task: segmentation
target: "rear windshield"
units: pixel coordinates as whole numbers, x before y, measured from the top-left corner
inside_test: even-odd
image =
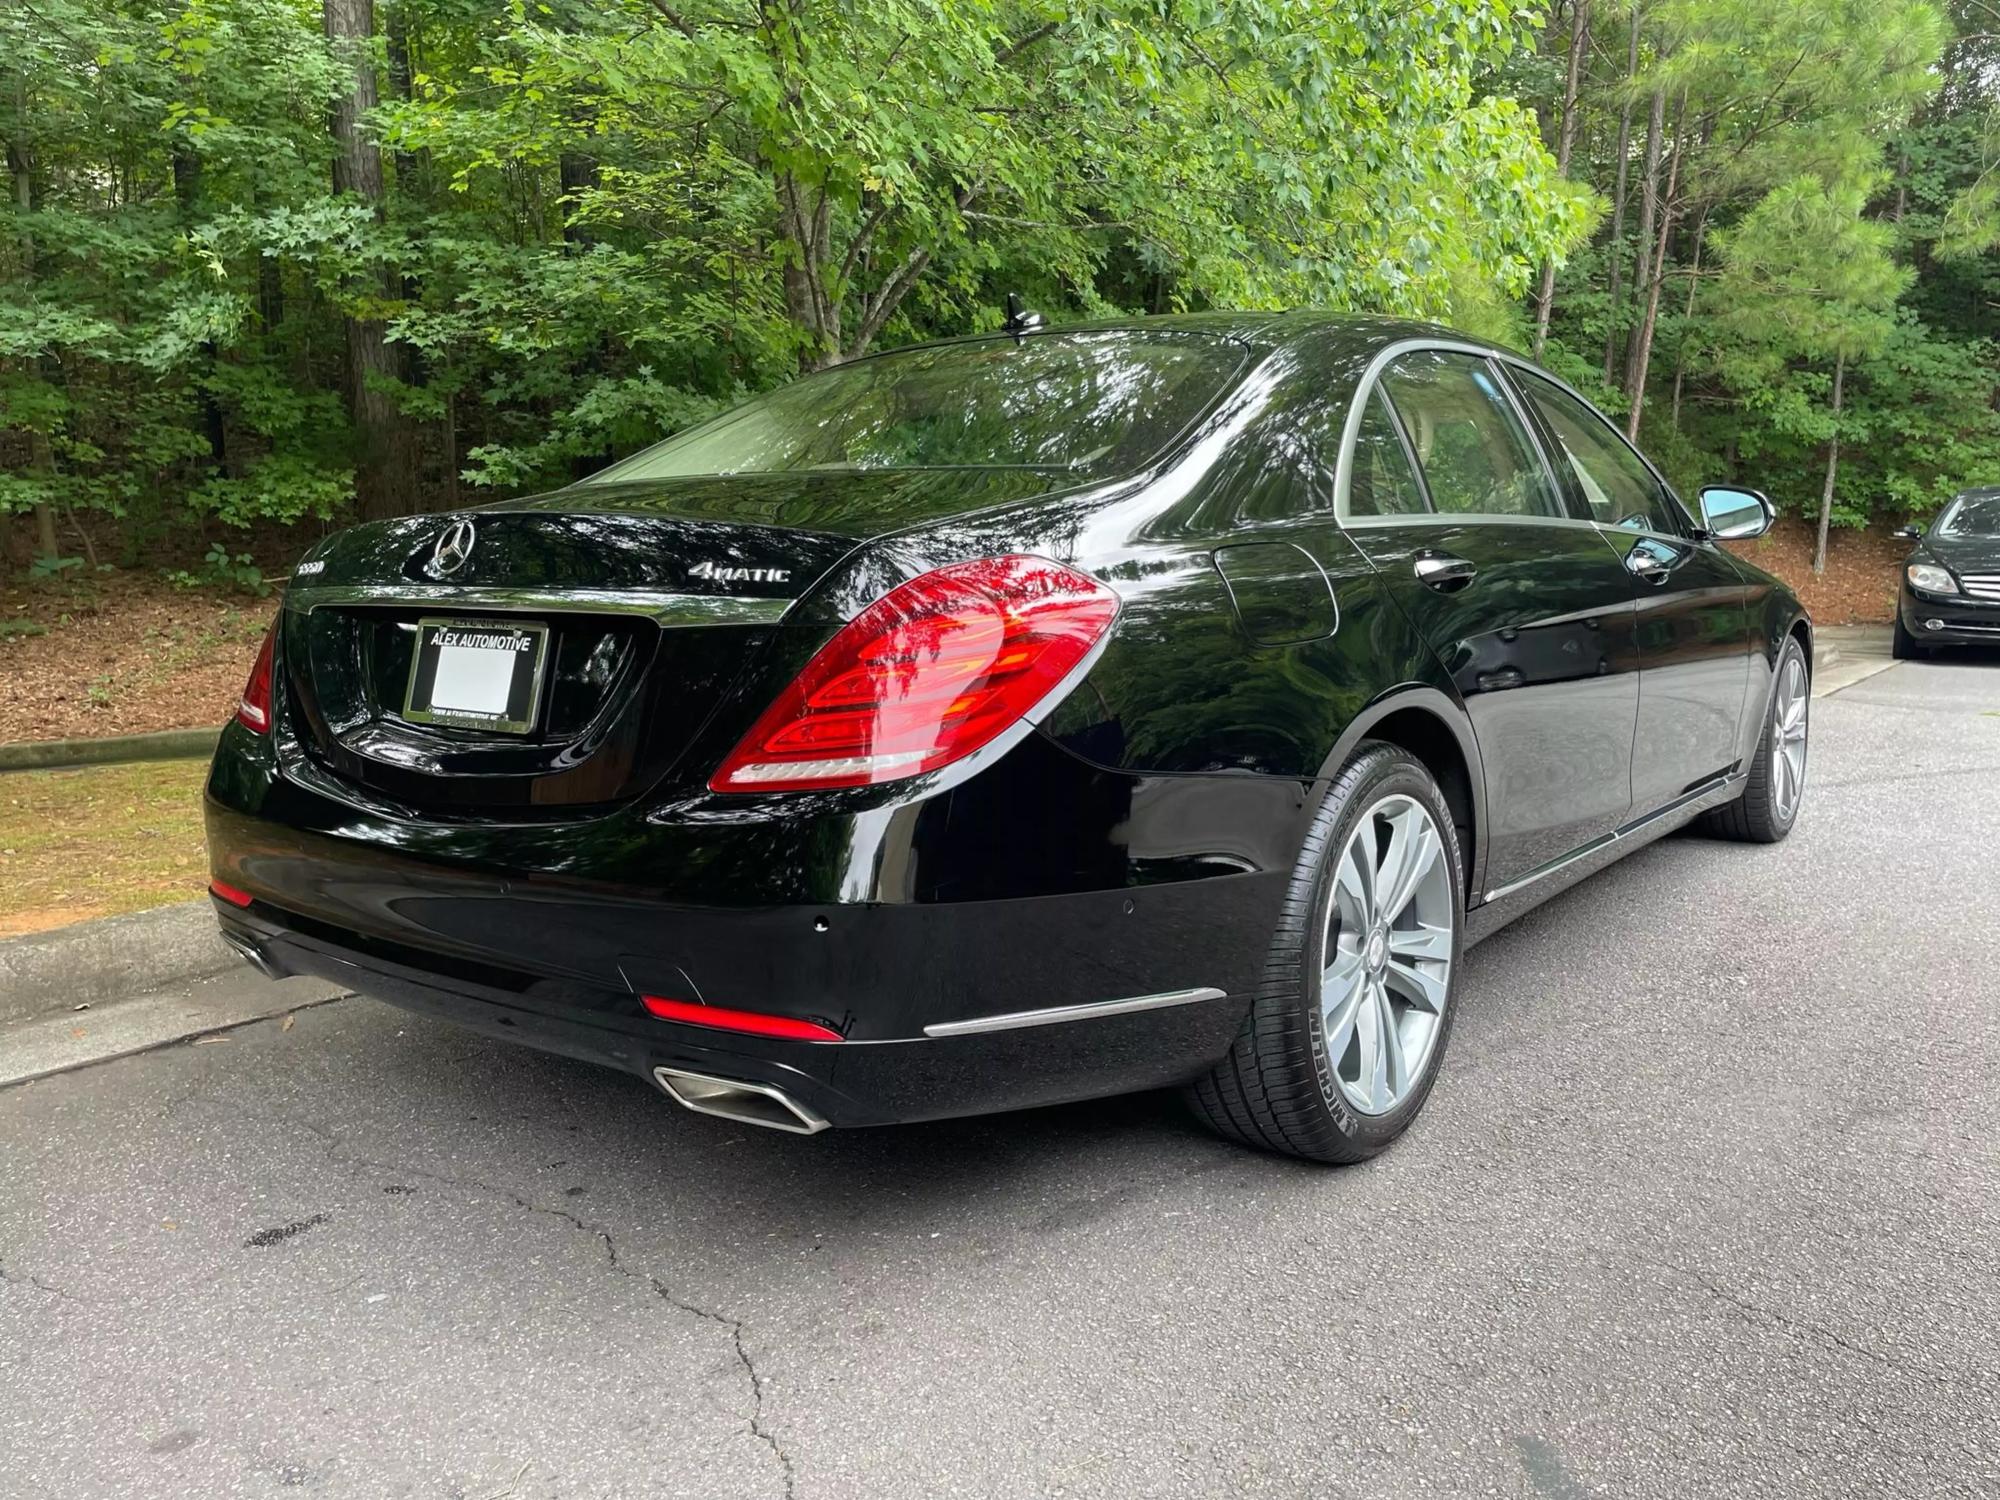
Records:
[[[1190,333],[1122,331],[1001,337],[919,348],[883,355],[806,377],[597,473],[591,483],[623,483],[673,477],[792,471],[849,471],[895,469],[1006,468],[1094,474],[1135,468],[1165,446],[1224,389],[1241,364],[1242,347],[1225,339]]]

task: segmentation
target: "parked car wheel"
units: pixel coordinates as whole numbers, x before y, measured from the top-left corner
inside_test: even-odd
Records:
[[[1463,885],[1461,856],[1451,816],[1436,782],[1421,762],[1398,746],[1365,743],[1335,779],[1303,846],[1259,994],[1228,1057],[1190,1090],[1194,1109],[1214,1130],[1250,1145],[1327,1163],[1355,1163],[1379,1153],[1401,1135],[1420,1111],[1436,1077],[1455,1014],[1452,1000],[1462,942]]]
[[[1807,741],[1810,712],[1810,677],[1802,649],[1795,637],[1788,638],[1781,654],[1764,729],[1743,795],[1707,817],[1706,826],[1713,834],[1745,842],[1774,843],[1788,836],[1802,802],[1807,766]]]
[[[1920,643],[1906,628],[1899,614],[1893,626],[1892,655],[1897,660],[1918,660],[1926,658],[1930,653],[1928,648]]]

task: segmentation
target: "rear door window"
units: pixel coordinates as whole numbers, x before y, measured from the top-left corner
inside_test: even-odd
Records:
[[[1491,365],[1483,358],[1454,351],[1422,350],[1401,357],[1386,370],[1381,383],[1411,440],[1434,510],[1441,515],[1482,515],[1559,518],[1566,515],[1557,489]]]

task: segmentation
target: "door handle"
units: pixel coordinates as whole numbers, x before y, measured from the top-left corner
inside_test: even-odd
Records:
[[[1653,553],[1636,548],[1627,556],[1626,563],[1628,571],[1638,578],[1657,586],[1665,583],[1671,571],[1669,565]]]
[[[1432,551],[1418,555],[1413,568],[1419,581],[1439,592],[1455,592],[1470,584],[1476,576],[1477,568],[1471,561],[1446,552]]]

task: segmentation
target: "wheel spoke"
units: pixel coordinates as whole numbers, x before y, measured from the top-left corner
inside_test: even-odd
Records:
[[[1391,986],[1411,1004],[1435,1014],[1442,1012],[1448,986],[1443,975],[1430,973],[1419,964],[1402,962],[1392,957],[1383,972],[1383,982]]]
[[[1327,965],[1322,971],[1321,992],[1323,1008],[1345,994],[1361,981],[1365,966],[1363,956],[1359,949],[1345,946],[1343,934],[1343,945],[1336,946]]]
[[[1355,1033],[1359,1015],[1370,988],[1358,959],[1351,974],[1339,987],[1331,987],[1323,975],[1321,998],[1324,1040],[1330,1064],[1337,1068],[1343,1058]]]
[[[1419,923],[1414,929],[1391,929],[1388,933],[1388,946],[1391,954],[1407,959],[1427,959],[1447,961],[1452,957],[1453,934],[1449,928]]]
[[[1372,984],[1363,985],[1357,1011],[1355,1033],[1359,1043],[1358,1085],[1371,1110],[1378,1113],[1386,1109],[1389,1099],[1387,1073],[1388,1063],[1383,1008],[1377,998],[1380,990]]]
[[[1380,915],[1383,920],[1394,923],[1408,905],[1418,885],[1435,865],[1441,852],[1439,839],[1429,819],[1412,803],[1391,819],[1392,836],[1376,879]]]
[[[1373,925],[1375,917],[1375,893],[1372,849],[1363,849],[1363,836],[1370,829],[1365,825],[1346,847],[1336,871],[1335,892],[1342,926],[1348,931],[1365,934]]]
[[[1383,1062],[1381,1076],[1383,1087],[1376,1097],[1378,1108],[1385,1108],[1406,1091],[1409,1082],[1401,1035],[1388,991],[1379,984],[1375,988],[1376,1003],[1379,1009],[1383,1043],[1381,1050]]]

